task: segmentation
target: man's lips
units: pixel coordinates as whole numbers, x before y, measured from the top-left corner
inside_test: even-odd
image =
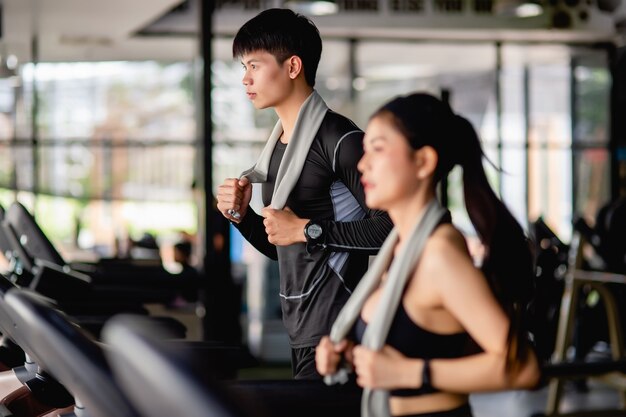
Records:
[[[247,93],[246,93],[249,99],[251,99],[251,100],[255,98],[256,97],[256,93],[253,93],[249,92]]]

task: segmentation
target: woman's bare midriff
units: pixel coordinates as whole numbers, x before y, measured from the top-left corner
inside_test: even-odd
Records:
[[[468,396],[464,395],[441,392],[437,393],[411,397],[406,397],[392,396],[390,399],[390,410],[392,416],[399,416],[448,410],[460,407],[468,401]]]

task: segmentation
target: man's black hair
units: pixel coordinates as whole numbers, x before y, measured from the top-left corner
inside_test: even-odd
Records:
[[[293,55],[297,55],[302,61],[306,81],[312,88],[315,84],[316,72],[321,57],[322,43],[318,29],[311,20],[304,16],[287,9],[281,9],[273,8],[262,12],[244,24],[239,30],[233,42],[233,57],[237,58],[249,53],[257,51],[265,51],[273,55],[280,64]]]

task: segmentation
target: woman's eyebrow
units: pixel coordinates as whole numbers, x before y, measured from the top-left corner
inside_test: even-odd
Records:
[[[380,141],[386,142],[386,137],[380,135],[369,138],[366,134],[364,142],[371,144],[375,142]]]

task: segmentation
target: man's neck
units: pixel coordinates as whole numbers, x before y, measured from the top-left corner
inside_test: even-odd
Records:
[[[274,108],[281,122],[283,129],[283,133],[280,139],[282,143],[288,143],[291,138],[295,125],[298,114],[303,104],[313,91],[312,87],[308,86],[305,88],[294,90],[294,92],[282,103]]]

